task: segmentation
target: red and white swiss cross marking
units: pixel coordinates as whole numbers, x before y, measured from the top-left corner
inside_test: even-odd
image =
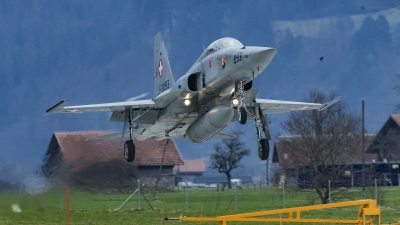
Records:
[[[158,73],[159,77],[162,77],[163,71],[163,63],[161,59],[160,58],[158,65]]]

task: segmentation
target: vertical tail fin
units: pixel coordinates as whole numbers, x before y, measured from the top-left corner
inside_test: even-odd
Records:
[[[154,50],[154,78],[155,82],[154,93],[156,98],[160,93],[161,93],[171,88],[174,84],[175,83],[172,75],[166,49],[162,37],[161,32],[160,32],[155,35]]]

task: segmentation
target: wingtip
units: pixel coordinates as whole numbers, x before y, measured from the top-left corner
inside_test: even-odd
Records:
[[[317,110],[320,111],[321,111],[331,106],[339,101],[343,99],[343,96],[339,96],[330,101],[324,104],[323,105],[320,109]]]
[[[53,106],[46,110],[46,114],[49,113],[57,111],[62,108],[63,108],[64,104],[68,101],[65,99],[64,99]]]

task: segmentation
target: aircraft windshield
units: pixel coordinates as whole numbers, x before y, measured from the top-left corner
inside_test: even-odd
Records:
[[[206,51],[207,54],[217,51],[221,49],[233,47],[236,47],[241,48],[245,46],[242,43],[237,40],[233,38],[223,38],[214,42],[207,47],[205,51]]]

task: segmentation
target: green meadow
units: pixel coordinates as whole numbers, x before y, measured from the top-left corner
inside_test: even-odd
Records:
[[[151,193],[144,191],[144,194],[154,209],[153,211],[145,200],[141,197],[141,210],[138,210],[138,199],[136,193],[120,210],[116,210],[130,195],[129,193],[123,194],[110,194],[86,192],[70,189],[70,224],[178,224],[200,224],[200,222],[193,222],[165,221],[164,217],[193,216],[213,217],[217,216],[238,213],[268,210],[301,206],[319,204],[319,201],[314,193],[286,191],[283,202],[282,190],[277,188],[248,188],[237,192],[235,205],[235,190],[226,190],[222,193],[212,189],[189,189],[187,193],[188,197],[188,204],[186,209],[186,194],[184,190],[158,193],[154,200]],[[66,224],[66,202],[64,190],[53,190],[37,195],[10,193],[0,193],[0,224]],[[400,220],[400,187],[388,187],[379,189],[379,204],[381,208],[382,223],[394,223]],[[305,212],[300,215],[305,218],[324,218],[347,219],[356,219],[358,207],[347,207],[347,208],[323,210],[312,212]],[[374,192],[369,190],[363,192],[359,189],[353,189],[348,200],[370,199]],[[202,222],[202,224],[219,224],[216,222]],[[17,206],[21,211],[15,212]],[[247,224],[245,223],[233,223],[237,224]],[[12,208],[14,204],[14,212]]]

